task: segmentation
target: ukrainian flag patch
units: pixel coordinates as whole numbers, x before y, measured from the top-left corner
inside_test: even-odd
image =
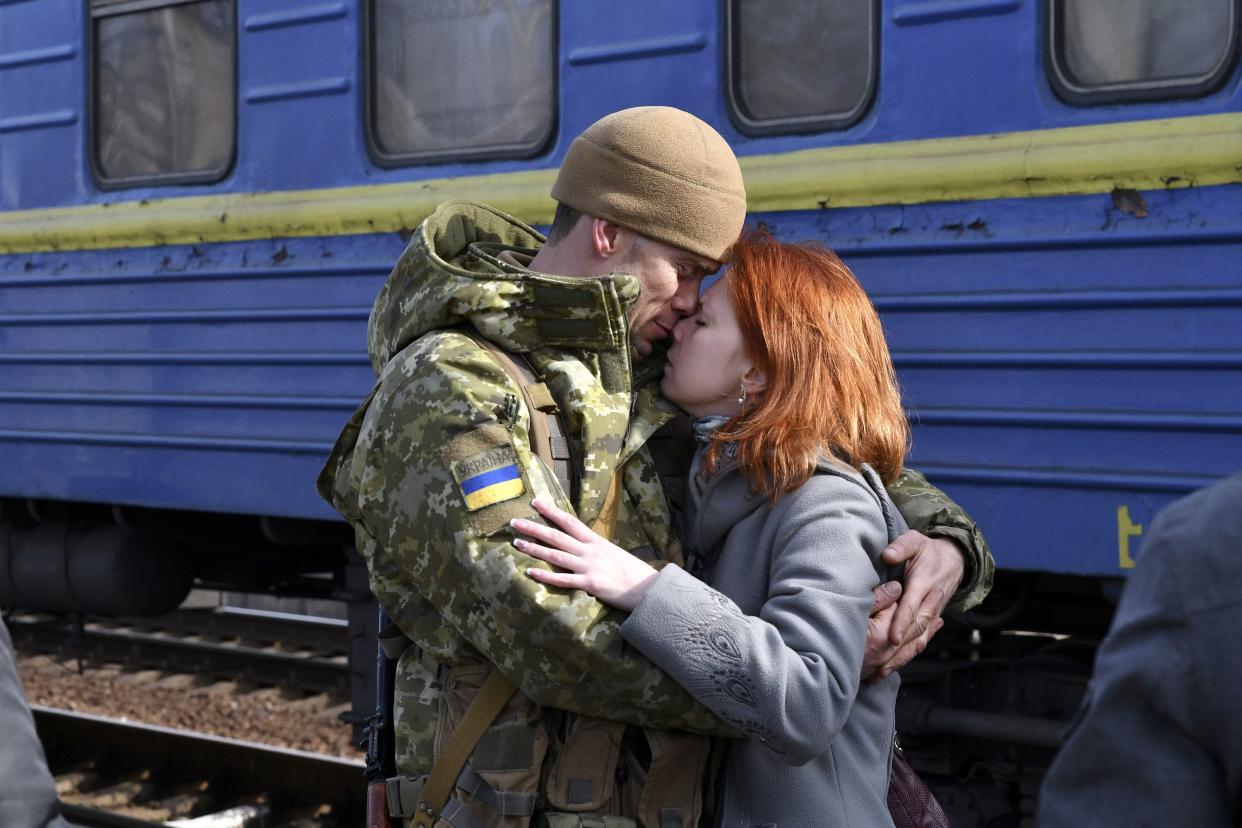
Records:
[[[452,462],[452,470],[468,510],[474,511],[521,496],[525,491],[524,481],[513,448],[507,445],[493,448]]]
[[[519,496],[524,492],[523,482],[516,464],[511,464],[471,477],[461,482],[460,486],[469,510],[474,510]]]

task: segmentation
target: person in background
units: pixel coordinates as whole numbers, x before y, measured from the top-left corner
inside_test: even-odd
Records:
[[[1213,828],[1242,825],[1242,658],[1242,648],[1228,643],[1242,626],[1242,476],[1240,472],[1171,504],[1153,522],[1136,567],[1127,582],[1111,627],[1096,656],[1094,671],[1077,718],[1043,782],[1037,809],[1040,828],[1124,826],[1186,826]]]
[[[7,828],[70,828],[60,816],[57,793],[16,668],[16,654],[7,628],[0,619],[0,826]]]

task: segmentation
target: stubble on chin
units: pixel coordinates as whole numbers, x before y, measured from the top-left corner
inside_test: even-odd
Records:
[[[643,358],[650,356],[656,348],[657,343],[670,339],[665,333],[663,328],[655,323],[654,320],[649,320],[640,327],[630,329],[630,340],[631,354],[636,357]]]
[[[631,356],[635,358],[642,358],[650,355],[652,348],[651,343],[642,338],[639,331],[631,330],[629,338],[629,344]]]

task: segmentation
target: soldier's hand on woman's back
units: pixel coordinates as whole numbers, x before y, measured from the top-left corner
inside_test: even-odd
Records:
[[[867,636],[862,671],[862,679],[879,678],[876,672],[896,654],[897,647],[889,643],[889,636],[898,600],[901,596],[902,588],[899,581],[889,581],[882,584],[874,589],[874,602],[868,620]]]
[[[930,640],[943,625],[943,618],[935,618],[922,634],[899,645],[890,644],[889,635],[897,611],[896,602],[901,589],[898,582],[888,582],[875,589],[875,602],[868,624],[867,638],[861,678],[877,681],[902,667],[923,651]]]
[[[902,667],[924,650],[931,638],[943,625],[941,615],[964,575],[964,558],[953,541],[943,538],[932,538],[915,531],[907,531],[892,541],[883,553],[883,560],[890,565],[905,564],[905,586],[891,581],[875,589],[875,600],[868,626],[868,638],[862,673],[864,678],[881,678]]]

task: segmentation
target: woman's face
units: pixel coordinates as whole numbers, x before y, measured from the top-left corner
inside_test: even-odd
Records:
[[[740,410],[739,398],[743,378],[752,370],[752,364],[744,351],[742,338],[726,282],[727,276],[718,281],[703,293],[697,313],[679,321],[673,329],[673,341],[661,385],[664,395],[691,415],[698,417],[713,415],[732,416]]]

